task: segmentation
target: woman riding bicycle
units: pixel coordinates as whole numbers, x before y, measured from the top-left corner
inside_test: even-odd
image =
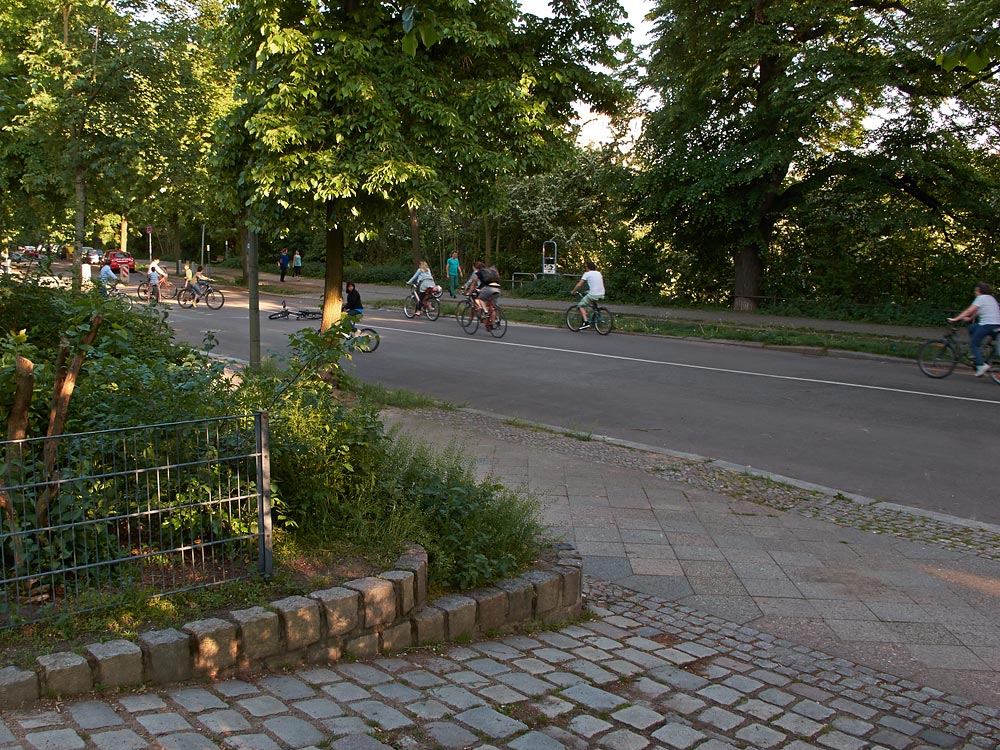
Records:
[[[421,260],[416,271],[407,282],[408,285],[412,285],[416,287],[418,299],[417,311],[415,315],[419,316],[424,307],[427,296],[435,285],[433,277],[426,260]]]
[[[975,373],[976,377],[980,377],[990,370],[990,366],[983,361],[983,356],[980,346],[983,339],[1000,331],[1000,306],[997,301],[992,295],[992,288],[987,282],[978,282],[975,287],[975,297],[971,305],[956,317],[948,319],[950,323],[969,322],[969,345],[972,351],[976,369]]]

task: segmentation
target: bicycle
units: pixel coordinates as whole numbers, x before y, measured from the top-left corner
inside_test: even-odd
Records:
[[[934,339],[923,343],[918,351],[917,359],[919,368],[926,376],[936,379],[944,378],[951,374],[960,362],[970,367],[975,368],[970,352],[966,344],[957,336],[958,326],[951,326],[941,339]],[[993,333],[982,340],[981,347],[984,362],[990,365],[989,376],[1000,385],[1000,352],[997,347],[1000,342],[1000,333]]]
[[[210,284],[205,283],[204,291],[199,291],[196,286],[186,286],[179,291],[177,296],[178,304],[184,308],[191,308],[196,302],[203,301],[209,309],[216,310],[221,308],[225,302],[225,298],[223,292]]]
[[[291,315],[298,319],[304,319],[313,320],[322,318],[322,310],[304,310],[302,309],[294,311],[288,309],[286,302],[282,299],[282,310],[267,315],[269,320],[288,319]]]
[[[174,284],[165,277],[160,279],[159,284],[159,301],[161,302],[166,298],[178,298],[181,288]],[[156,300],[151,300],[150,291],[150,285],[148,279],[139,283],[137,287],[136,298],[142,303],[148,303]]]
[[[590,315],[588,321],[593,328],[601,335],[607,335],[612,331],[614,324],[612,313],[606,308],[598,305],[598,301],[592,300],[589,304]],[[566,325],[572,332],[579,332],[584,322],[582,308],[578,305],[571,305],[566,312]],[[577,296],[582,300],[585,295],[576,291]]]
[[[364,353],[370,353],[375,351],[378,347],[380,343],[380,336],[374,329],[366,327],[361,328],[355,327],[352,323],[352,328],[350,332],[343,334],[347,342],[348,349],[355,349]]]
[[[495,301],[491,301],[488,307],[492,307],[492,313],[489,309],[483,310],[475,301],[478,297],[474,292],[457,306],[456,313],[459,322],[466,334],[471,335],[476,333],[480,324],[495,338],[502,338],[507,330],[507,320],[500,306]]]
[[[429,289],[425,294],[421,294],[418,290],[416,286],[411,286],[411,293],[403,303],[403,314],[408,318],[412,319],[420,312],[424,313],[428,319],[432,321],[437,320],[440,314],[440,303],[438,298],[440,291],[436,293]]]
[[[120,306],[123,310],[132,311],[133,307],[133,301],[129,294],[116,285],[107,290],[106,300],[110,303]]]

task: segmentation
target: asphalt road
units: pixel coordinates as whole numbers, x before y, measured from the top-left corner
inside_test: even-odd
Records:
[[[857,494],[1000,525],[994,472],[1000,452],[1000,387],[988,380],[974,379],[969,368],[940,381],[928,380],[913,363],[802,354],[737,345],[615,333],[603,338],[595,333],[512,324],[503,340],[494,340],[483,330],[470,338],[451,318],[406,320],[397,309],[368,309],[364,322],[380,331],[382,345],[375,354],[357,356],[344,366],[367,380],[504,415],[736,463]],[[245,360],[247,353],[246,299],[227,291],[227,305],[220,311],[178,311],[170,317],[180,337],[197,344],[206,328],[214,330],[221,343],[216,353]],[[278,308],[281,300],[262,299],[262,349],[282,352],[290,332],[317,323],[267,320],[266,313]]]

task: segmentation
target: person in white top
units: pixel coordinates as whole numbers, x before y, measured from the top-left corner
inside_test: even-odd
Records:
[[[1000,331],[1000,306],[992,293],[992,288],[988,283],[980,282],[975,285],[975,298],[970,306],[956,317],[947,319],[952,323],[969,322],[969,342],[973,355],[976,368],[975,377],[980,377],[990,370],[990,366],[983,361],[983,354],[980,348],[981,341],[988,336]]]
[[[588,318],[587,306],[594,302],[603,300],[605,295],[605,288],[602,274],[598,271],[595,264],[591,261],[587,261],[585,264],[587,271],[582,275],[580,280],[572,290],[575,293],[585,282],[588,287],[587,294],[582,298],[578,306],[581,310],[583,321],[582,329],[589,328],[591,324]]]

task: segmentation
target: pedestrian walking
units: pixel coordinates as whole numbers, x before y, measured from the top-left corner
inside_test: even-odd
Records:
[[[460,277],[465,274],[460,264],[457,251],[453,251],[446,263],[450,295],[452,298],[456,298],[456,290],[460,285]]]
[[[302,270],[302,257],[300,251],[296,250],[294,253],[292,261],[293,277],[300,277]]]
[[[282,248],[277,261],[280,273],[280,281],[285,282],[285,278],[290,262],[290,258],[288,254],[287,248]]]

